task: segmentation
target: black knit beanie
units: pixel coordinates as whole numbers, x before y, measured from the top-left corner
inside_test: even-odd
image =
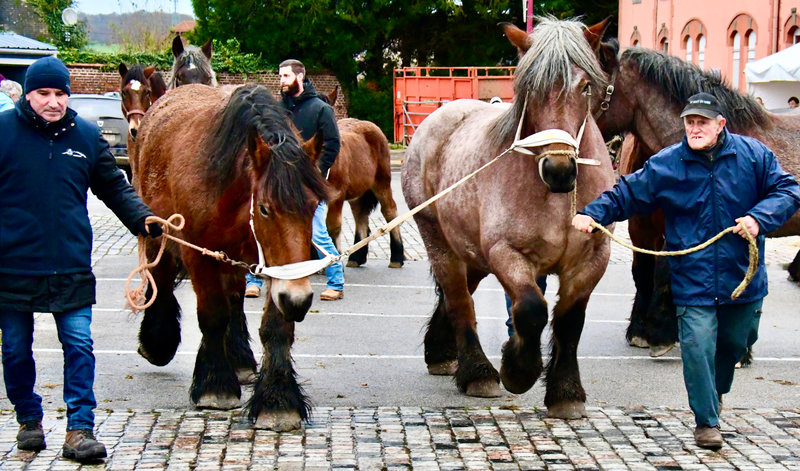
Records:
[[[26,94],[34,90],[42,88],[53,88],[61,90],[70,95],[70,79],[69,72],[65,65],[58,58],[50,56],[39,59],[29,66],[26,73],[24,83],[24,89]]]

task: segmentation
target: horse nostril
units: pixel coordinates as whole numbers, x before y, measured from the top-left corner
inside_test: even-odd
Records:
[[[138,130],[135,128],[134,128],[130,130],[131,137],[135,139],[137,135]]]

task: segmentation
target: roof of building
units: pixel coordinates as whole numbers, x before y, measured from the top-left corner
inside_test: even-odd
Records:
[[[56,52],[57,48],[56,47],[18,34],[9,32],[0,32],[0,50],[6,53],[11,52],[10,50],[31,51],[41,51]]]
[[[172,30],[175,33],[185,33],[190,31],[194,29],[196,25],[196,20],[186,20],[180,22],[173,27]]]

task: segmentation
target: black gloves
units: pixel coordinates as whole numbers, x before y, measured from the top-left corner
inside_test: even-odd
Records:
[[[136,224],[137,235],[141,235],[147,237],[156,238],[162,235],[163,231],[159,223],[155,223],[145,224],[146,217],[142,217]]]

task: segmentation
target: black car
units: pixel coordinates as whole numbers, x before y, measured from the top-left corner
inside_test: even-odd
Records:
[[[104,138],[109,144],[111,152],[115,159],[118,167],[122,169],[130,180],[130,169],[127,146],[128,123],[121,111],[121,100],[117,94],[98,95],[92,94],[72,94],[69,98],[69,107],[76,111],[79,116],[87,120],[95,122],[99,127]]]

